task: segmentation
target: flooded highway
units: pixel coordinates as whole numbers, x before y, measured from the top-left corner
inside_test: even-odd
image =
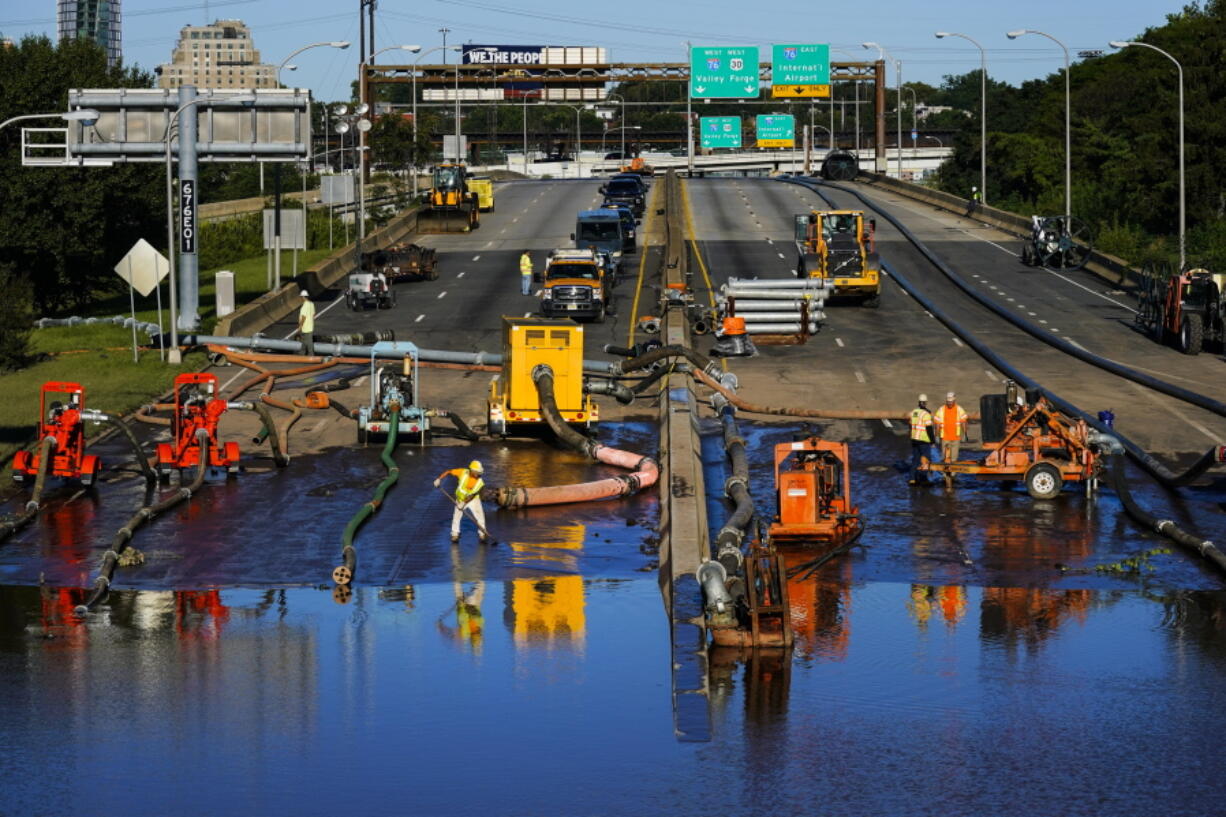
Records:
[[[488,514],[497,546],[481,547],[469,527],[458,545],[447,542],[448,501],[429,488],[433,476],[476,455],[498,483],[552,483],[589,478],[606,470],[536,441],[397,449],[402,481],[357,539],[358,569],[353,597],[338,605],[327,582],[344,522],[382,476],[376,446],[296,458],[287,472],[254,471],[203,491],[195,501],[142,530],[134,542],[147,563],[118,572],[115,592],[82,622],[72,613],[110,535],[142,497],[139,479],[114,483],[94,503],[81,498],[53,507],[0,551],[0,741],[4,814],[62,813],[88,800],[135,814],[334,813],[360,799],[416,814],[639,814],[659,807],[670,813],[898,813],[925,802],[948,814],[1210,814],[1218,808],[1221,787],[1199,761],[1226,723],[1213,706],[1226,664],[1226,596],[1218,579],[1180,552],[1152,554],[1133,572],[1119,563],[1165,543],[1131,526],[1110,491],[1089,500],[1071,488],[1054,501],[1035,502],[1021,488],[962,481],[955,490],[909,487],[894,465],[905,456],[905,439],[879,423],[841,421],[820,427],[825,436],[851,441],[856,498],[869,525],[859,548],[788,588],[796,644],[792,652],[711,648],[707,673],[709,741],[677,740],[670,696],[669,628],[655,574],[657,498]],[[1221,485],[1191,490],[1177,510],[1220,541],[1226,534]],[[650,424],[605,424],[601,438],[633,451],[655,450]],[[750,452],[764,452],[806,427],[741,423]],[[773,512],[773,478],[765,455],[751,456],[751,489],[760,513]],[[705,434],[702,454],[708,485],[721,485],[727,470],[718,437]],[[1142,505],[1170,507],[1170,497],[1137,479],[1133,490]],[[713,530],[729,513],[724,500],[707,500]],[[808,560],[813,552],[787,550],[789,565]]]

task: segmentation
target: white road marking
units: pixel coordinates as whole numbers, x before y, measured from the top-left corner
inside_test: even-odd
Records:
[[[481,257],[479,253],[472,258],[473,263],[479,261],[480,257]]]
[[[463,278],[465,274],[465,271],[461,271],[456,275],[456,279]]]
[[[323,426],[329,422],[330,418],[325,417],[312,427],[311,432],[313,433],[319,431]]]
[[[437,297],[439,299],[443,298],[448,293],[445,290],[441,292],[440,293]]]
[[[1044,319],[1040,319],[1039,322],[1041,324],[1046,324],[1049,322],[1048,321]]]
[[[886,418],[882,418],[881,421],[883,425],[887,428],[892,429],[893,425],[890,420]]]
[[[1035,316],[1038,314],[1032,311],[1028,311],[1027,314],[1030,316]]]
[[[989,370],[985,370],[985,374],[989,377],[988,378],[994,381],[999,380],[993,372]]]
[[[926,310],[925,309],[925,313],[928,317],[933,318],[935,317],[932,313]]]
[[[485,248],[486,249],[492,248],[494,241],[490,241],[486,243]]]
[[[1215,442],[1220,442],[1220,436],[1213,433],[1204,426],[1189,417],[1171,401],[1167,401],[1171,404],[1168,409],[1186,424],[1191,426],[1199,431],[1207,437]],[[1162,406],[1166,405],[1149,389],[1143,388],[1139,384],[1129,383],[1129,385],[1132,389],[1141,393],[1149,400],[1157,405]]]
[[[1061,331],[1058,329],[1053,327],[1049,330],[1054,333]]]
[[[866,378],[864,374],[859,370],[855,370],[854,373],[857,380],[861,383],[866,383]]]
[[[783,253],[777,253],[778,257],[782,259],[786,259]]]
[[[836,337],[835,340],[836,344],[841,348],[844,347],[844,343],[842,339]]]
[[[955,344],[960,347],[964,347],[964,345],[962,341],[958,338],[957,337],[953,337],[952,339]]]
[[[526,318],[530,317],[532,313],[530,312],[525,312],[523,316],[525,318]]]
[[[512,223],[514,223],[518,221],[518,217],[516,217],[512,219]]]
[[[424,313],[418,315],[414,322],[417,323],[423,320],[425,316]]]

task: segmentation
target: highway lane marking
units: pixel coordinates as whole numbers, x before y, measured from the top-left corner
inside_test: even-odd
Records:
[[[1137,310],[1121,302],[1115,300],[1055,271],[1043,268],[1043,270],[1095,296],[1108,301],[1135,314]],[[990,240],[964,230],[960,230],[967,235],[989,244],[1016,258],[1020,258],[1019,254]]]
[[[844,347],[844,343],[842,339],[836,337],[835,340],[836,344],[841,348]]]
[[[480,257],[481,257],[479,253],[473,257],[472,261],[475,262],[479,261]]]
[[[957,337],[953,337],[952,339],[955,344],[960,347],[964,347],[964,345],[962,341],[958,338]]]
[[[515,223],[519,221],[518,217],[514,217],[512,220],[512,223]]]
[[[456,275],[456,279],[463,278],[465,274],[465,271],[461,271]]]
[[[984,370],[989,379],[996,381],[999,379],[996,376],[992,371],[988,370]]]
[[[882,424],[888,429],[892,429],[893,425],[889,419],[885,418],[881,418]]]
[[[447,293],[446,289],[438,294],[437,299],[439,299],[444,298]]]
[[[641,231],[644,238],[644,245],[640,251],[640,263],[635,292],[632,304],[632,309],[628,329],[627,346],[634,346],[634,336],[637,325],[637,311],[645,273],[645,266],[648,246],[646,240],[650,227],[654,222],[655,216],[654,207],[649,207],[647,217]],[[654,205],[656,194],[652,192],[652,201]]]
[[[854,373],[857,380],[861,383],[866,383],[866,378],[864,374],[859,370],[855,370]]]
[[[329,422],[330,418],[325,417],[316,424],[311,429],[312,433],[319,431],[325,424]]]
[[[1039,322],[1041,324],[1046,324],[1049,322],[1048,321],[1044,319],[1040,319]]]
[[[415,323],[419,322],[423,320],[425,316],[424,314],[419,314],[415,320]]]
[[[1027,313],[1030,316],[1035,316],[1038,314],[1029,310]]]
[[[1175,405],[1165,406],[1163,402],[1149,389],[1143,387],[1138,384],[1130,382],[1129,385],[1135,390],[1140,392],[1152,402],[1161,407],[1166,408],[1181,419],[1185,423],[1191,426],[1199,431],[1207,437],[1215,442],[1220,442],[1220,436],[1213,433],[1204,426],[1191,418]]]
[[[493,241],[486,242],[485,249],[493,248],[492,247],[494,243]]]
[[[530,317],[532,313],[530,312],[525,312],[523,316],[525,318],[526,318]]]
[[[781,259],[786,259],[783,253],[777,253],[778,257]]]

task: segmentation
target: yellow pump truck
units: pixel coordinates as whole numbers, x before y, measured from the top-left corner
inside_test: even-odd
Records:
[[[554,371],[554,393],[560,413],[568,424],[581,431],[593,428],[599,420],[599,407],[583,389],[584,328],[569,319],[525,318],[503,317],[503,351],[502,372],[491,379],[488,397],[488,433],[492,436],[502,436],[546,427],[536,386],[532,378],[532,370],[539,364],[546,364]]]
[[[870,219],[866,230],[864,212],[852,210],[815,210],[809,213],[795,215],[795,238],[798,254],[797,277],[824,278],[833,288],[833,296],[857,299],[863,306],[874,308],[879,307],[881,289],[880,262],[874,246],[875,220]]]
[[[479,207],[478,194],[470,188],[467,171],[463,164],[446,163],[434,167],[432,188],[427,195],[426,203],[418,212],[418,232],[427,234],[465,232],[477,228],[479,221]]]

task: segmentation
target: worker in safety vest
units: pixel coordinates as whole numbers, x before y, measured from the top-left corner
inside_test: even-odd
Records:
[[[934,414],[934,424],[940,431],[941,448],[943,461],[948,463],[958,459],[960,448],[960,443],[966,439],[967,413],[956,402],[956,394],[951,391],[946,394],[945,404]]]
[[[933,432],[933,417],[927,407],[927,397],[925,393],[918,396],[917,406],[910,414],[910,437],[912,449],[909,484],[914,485],[919,484],[921,480],[920,468],[925,460],[931,460],[932,449],[935,438]],[[928,482],[926,476],[923,481]]]
[[[531,290],[533,270],[532,261],[528,250],[524,250],[520,258],[521,288],[522,295],[531,295]]]
[[[479,526],[480,542],[484,544],[488,541],[484,534],[480,533],[486,526],[483,509],[480,498],[480,493],[484,485],[482,477],[483,467],[479,461],[473,460],[467,468],[451,469],[442,473],[434,482],[434,487],[440,487],[442,479],[450,475],[457,477],[457,484],[454,495],[455,509],[452,518],[450,536],[453,543],[459,540],[461,522],[466,508],[472,514]]]

